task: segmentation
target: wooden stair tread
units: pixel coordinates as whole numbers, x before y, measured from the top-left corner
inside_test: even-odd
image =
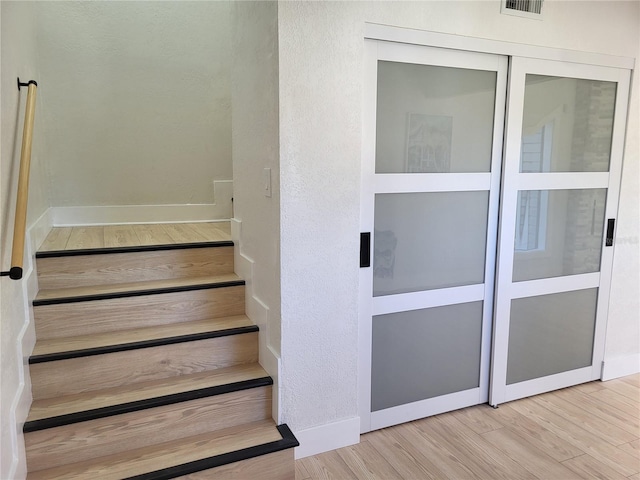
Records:
[[[73,414],[80,412],[100,409],[160,397],[198,390],[267,377],[267,373],[259,364],[255,363],[224,368],[208,371],[127,385],[101,390],[97,390],[59,397],[34,400],[27,419],[27,423],[33,421]]]
[[[150,343],[154,340],[169,339],[213,332],[223,332],[227,330],[240,329],[244,327],[253,327],[254,325],[246,315],[236,315],[238,316],[224,317],[198,321],[184,322],[127,330],[100,333],[69,337],[46,339],[37,341],[32,354],[32,360],[40,356],[51,356],[62,353],[71,352],[94,351],[98,353],[108,353],[100,350],[111,346],[115,347],[130,344],[139,344]]]
[[[41,290],[38,293],[34,302],[34,306],[39,302],[44,302],[63,299],[78,299],[87,297],[102,296],[115,296],[123,294],[149,292],[193,287],[200,285],[208,285],[242,281],[242,279],[235,274],[220,275],[201,277],[196,277],[126,283],[55,289]]]
[[[82,462],[29,473],[28,480],[44,479],[51,480],[59,479],[72,480],[88,479],[116,480],[165,469],[240,450],[282,440],[282,436],[272,420],[262,420],[222,430],[128,451]]]

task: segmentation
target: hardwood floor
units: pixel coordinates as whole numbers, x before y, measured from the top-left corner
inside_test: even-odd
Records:
[[[319,479],[384,479],[530,479],[553,480],[576,479],[640,480],[640,374],[605,382],[594,382],[500,405],[496,410],[484,404],[365,434],[359,444],[296,461],[296,480]]]
[[[141,224],[81,227],[59,227],[53,228],[40,248],[40,251],[50,251],[131,246],[175,244],[210,241],[231,241],[230,222],[226,222],[196,223],[162,224]]]

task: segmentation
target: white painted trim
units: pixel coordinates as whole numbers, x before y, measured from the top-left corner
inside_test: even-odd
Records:
[[[606,381],[634,374],[640,373],[640,353],[610,359],[606,359],[603,363],[601,380]]]
[[[254,260],[242,252],[242,221],[236,218],[230,219],[231,227],[231,237],[234,243],[234,272],[245,281],[245,308],[246,314],[259,328],[259,363],[273,379],[272,398],[272,417],[279,425],[282,421],[280,414],[281,395],[279,385],[279,381],[281,377],[281,360],[279,352],[268,342],[269,307],[253,293],[253,276]]]
[[[303,430],[295,431],[294,434],[300,443],[300,446],[295,448],[294,452],[296,460],[351,445],[358,444],[360,440],[360,417],[353,417],[348,419]]]
[[[127,224],[149,224],[168,223],[205,222],[217,220],[228,220],[228,217],[217,217],[215,213],[215,204],[201,204],[197,205],[145,205],[111,206],[58,207],[52,207],[53,213],[53,223],[55,227]]]
[[[233,182],[229,180],[223,181],[214,181],[214,189],[215,203],[205,204],[133,205],[89,206],[51,207],[52,223],[56,227],[69,226],[82,226],[120,224],[146,224],[227,221],[232,217]]]
[[[631,69],[635,66],[635,58],[608,55],[547,47],[523,44],[434,32],[370,23],[365,23],[364,37],[370,39],[428,46],[509,56],[523,57],[548,60]]]
[[[24,445],[24,435],[22,429],[32,403],[31,384],[28,366],[28,359],[35,345],[35,332],[31,302],[38,290],[37,275],[34,258],[36,249],[45,239],[51,228],[51,213],[49,208],[28,228],[26,235],[26,262],[23,277],[20,281],[22,285],[22,297],[24,316],[24,322],[17,338],[17,352],[19,369],[18,373],[19,385],[11,404],[9,412],[10,424],[15,426],[11,433],[12,462],[9,471],[9,478],[16,480],[27,478],[26,456]]]

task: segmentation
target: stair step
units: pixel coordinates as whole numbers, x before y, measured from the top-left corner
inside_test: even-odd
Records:
[[[120,453],[90,460],[28,473],[28,480],[85,480],[98,478],[102,480],[118,480],[124,478],[152,479],[157,480],[173,478],[235,462],[295,447],[298,443],[285,425],[276,427],[272,420],[264,420],[245,424],[214,432],[198,435],[156,445],[130,450]]]
[[[29,470],[38,470],[83,461],[124,451],[171,441],[190,436],[208,433],[242,424],[271,418],[272,386],[253,380],[254,385],[229,386],[230,391],[124,413],[25,433],[25,446]]]
[[[213,276],[145,281],[104,285],[96,285],[56,289],[40,290],[33,302],[33,307],[50,305],[103,300],[169,293],[234,286],[240,286],[245,284],[244,280],[234,274],[226,274]]]
[[[40,340],[127,330],[185,322],[198,321],[245,314],[245,286],[241,285],[222,287],[206,288],[168,293],[120,298],[114,298],[98,301],[89,300],[70,303],[61,303],[34,307],[36,337]]]
[[[28,432],[135,411],[147,408],[179,402],[264,385],[272,385],[272,380],[259,364],[253,363],[203,372],[122,386],[33,401],[25,426],[23,431]]]
[[[258,331],[258,327],[252,323],[246,315],[226,317],[141,328],[133,330],[114,331],[70,337],[47,339],[37,341],[29,361],[30,364],[74,358],[163,345]]]
[[[258,362],[258,332],[240,334],[136,349],[40,363],[30,365],[33,399],[40,399],[73,394],[87,391],[133,384],[233,366]]]
[[[114,284],[137,281],[145,281],[192,277],[198,277],[233,273],[234,263],[233,242],[225,241],[170,245],[140,246],[37,252],[36,257],[40,289],[70,288],[86,285]]]

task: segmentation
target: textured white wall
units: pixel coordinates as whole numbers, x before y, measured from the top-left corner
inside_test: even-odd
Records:
[[[23,82],[31,79],[40,80],[37,62],[35,4],[31,2],[4,2],[0,3],[1,54],[0,129],[0,268],[8,270],[10,263],[17,183],[27,89],[17,90],[16,80],[18,75]],[[24,363],[22,348],[22,337],[26,331],[29,321],[25,297],[27,280],[15,281],[3,276],[0,283],[0,479],[15,478],[12,467],[18,477],[24,473],[24,455],[20,454],[22,447],[20,422],[24,421],[25,407],[29,400],[22,396]],[[36,220],[48,207],[46,184],[44,176],[41,134],[42,101],[38,98],[35,122],[35,135],[32,156],[28,224]],[[28,274],[28,261],[25,265],[25,274]]]
[[[256,2],[243,1],[233,3],[232,20],[233,57],[232,66],[232,100],[233,112],[232,129],[234,192],[234,217],[242,222],[240,251],[254,262],[251,293],[268,307],[266,325],[261,325],[261,349],[270,346],[278,356],[280,349],[280,258],[279,229],[280,223],[278,117],[278,73],[277,2],[260,1]],[[265,196],[263,168],[271,168],[271,197]]]
[[[544,21],[501,15],[499,1],[445,2],[283,2],[279,4],[280,100],[282,361],[282,417],[295,431],[327,424],[357,415],[358,244],[364,22],[370,22],[506,41],[632,57],[638,57],[638,2],[568,2],[547,0]],[[611,309],[607,339],[607,358],[639,352],[638,325],[638,134],[638,78],[636,74],[628,129],[615,262],[612,302],[619,305]]]
[[[148,205],[213,203],[213,180],[230,180],[232,176],[230,100],[230,2],[123,2],[97,1],[93,2],[38,2],[38,50],[45,110],[41,133],[47,140],[52,206]]]

